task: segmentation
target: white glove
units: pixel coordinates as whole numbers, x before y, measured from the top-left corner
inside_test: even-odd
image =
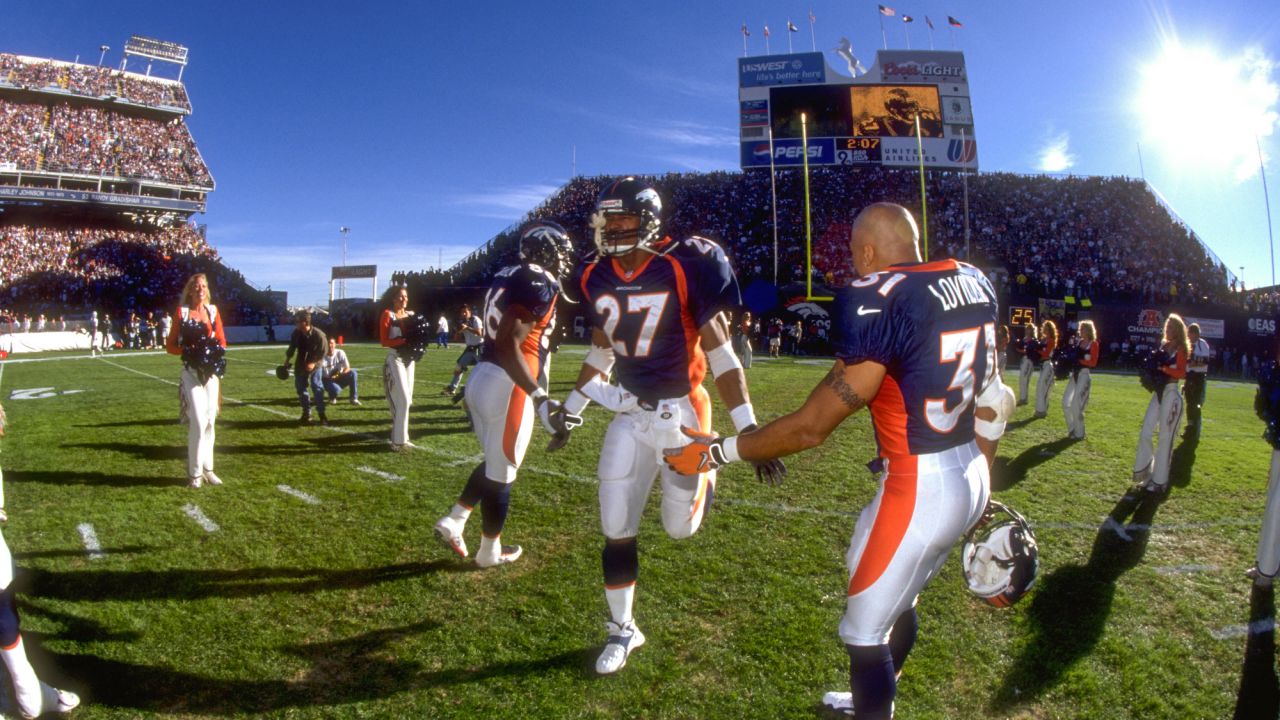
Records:
[[[544,396],[535,401],[537,415],[545,429],[550,433],[554,434],[558,431],[552,422],[551,416],[555,413],[562,407],[562,403]]]

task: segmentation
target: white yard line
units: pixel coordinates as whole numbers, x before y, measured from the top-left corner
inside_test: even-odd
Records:
[[[1189,564],[1185,565],[1157,567],[1153,569],[1158,573],[1163,575],[1186,574],[1202,572],[1210,572],[1219,570],[1219,567],[1214,565],[1206,565]]]
[[[392,482],[399,482],[406,479],[402,476],[383,471],[367,466],[362,465],[355,468],[358,471],[373,475]]]
[[[213,521],[205,515],[203,511],[196,505],[189,503],[183,506],[183,512],[207,532],[211,533],[219,530],[219,526]]]
[[[284,493],[297,498],[308,504],[317,505],[321,504],[320,500],[314,496],[291,487],[285,484],[277,484],[277,489]]]
[[[77,526],[77,530],[80,535],[89,560],[102,559],[104,555],[93,525],[88,523],[82,523]]]
[[[1248,635],[1269,634],[1275,630],[1275,618],[1264,618],[1245,625],[1233,625],[1217,630],[1210,630],[1211,636],[1219,640],[1231,639]]]

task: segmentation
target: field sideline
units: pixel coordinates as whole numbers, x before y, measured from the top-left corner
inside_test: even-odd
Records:
[[[79,718],[222,717],[815,717],[823,690],[847,688],[847,658],[834,630],[843,609],[844,555],[856,513],[876,489],[864,464],[875,455],[868,414],[853,417],[822,447],[788,460],[791,476],[780,489],[759,485],[746,465],[723,470],[712,512],[696,536],[680,542],[665,537],[652,500],[641,529],[637,621],[649,639],[617,677],[597,678],[590,669],[603,641],[605,619],[594,469],[607,416],[596,407],[562,452],[549,456],[539,428],[516,487],[504,540],[526,549],[519,563],[482,572],[452,558],[434,539],[430,526],[449,508],[481,452],[460,410],[440,394],[460,348],[429,351],[417,368],[410,453],[391,452],[381,371],[384,349],[351,343],[346,350],[360,373],[362,407],[342,403],[329,410],[332,427],[299,427],[293,384],[273,377],[284,347],[231,347],[214,459],[224,487],[185,487],[186,428],[176,423],[179,359],[160,353],[115,352],[100,360],[57,354],[0,362],[0,395],[10,418],[0,449],[8,520],[3,532],[19,566],[17,585],[28,651],[44,679],[82,694]],[[898,689],[897,716],[904,718],[1218,718],[1231,716],[1240,688],[1247,641],[1272,638],[1270,597],[1254,597],[1242,571],[1253,563],[1271,453],[1252,410],[1254,385],[1210,379],[1200,444],[1175,443],[1173,493],[1163,505],[1133,504],[1125,496],[1146,395],[1133,375],[1095,374],[1085,442],[1068,441],[1057,383],[1048,419],[1033,421],[1031,406],[1020,407],[1000,450],[993,479],[996,497],[1024,512],[1036,527],[1043,565],[1036,591],[1011,610],[990,609],[965,591],[956,553],[920,600],[921,633]],[[766,421],[796,406],[831,364],[826,359],[758,359],[748,376],[758,415]],[[552,396],[563,398],[582,358],[582,348],[566,347],[553,360]],[[1248,695],[1252,706],[1275,702],[1274,646],[1249,669],[1271,689]],[[717,397],[716,429],[732,430]],[[478,516],[466,529],[469,545],[478,547]]]

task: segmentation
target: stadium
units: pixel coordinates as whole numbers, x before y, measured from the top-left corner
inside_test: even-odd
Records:
[[[188,47],[135,34],[115,66],[0,52],[0,402],[3,532],[17,568],[10,589],[29,659],[41,681],[79,695],[74,717],[836,717],[822,693],[850,688],[850,658],[837,633],[850,577],[844,562],[859,509],[876,499],[879,438],[868,412],[853,414],[819,447],[786,458],[790,477],[778,488],[758,483],[745,463],[724,467],[700,530],[676,541],[650,500],[636,539],[642,559],[636,616],[649,638],[617,675],[602,675],[601,528],[598,469],[612,414],[590,406],[554,452],[535,426],[502,535],[524,546],[521,561],[490,568],[448,552],[432,530],[485,454],[458,386],[459,307],[469,303],[487,323],[499,288],[528,250],[526,230],[548,219],[564,227],[579,259],[597,251],[604,233],[602,205],[619,174],[574,174],[519,210],[520,217],[447,266],[424,252],[388,263],[343,249],[343,264],[297,263],[329,285],[329,304],[312,308],[315,326],[340,343],[364,390],[332,394],[323,423],[298,423],[298,395],[277,376],[298,308],[279,285],[264,290],[215,248],[220,157],[203,153],[191,120],[202,107],[201,85],[184,77]],[[996,297],[996,323],[1013,329],[1005,384],[1018,389],[1021,328],[1051,321],[1069,338],[1088,322],[1099,339],[1086,437],[1075,438],[1060,382],[1048,392],[1048,416],[1030,404],[1013,409],[989,472],[991,496],[1024,514],[1040,548],[1035,585],[1005,608],[972,595],[958,545],[918,598],[919,635],[892,702],[896,717],[1278,717],[1273,590],[1243,575],[1255,562],[1267,488],[1269,445],[1254,394],[1276,354],[1275,288],[1251,290],[1145,178],[980,170],[988,140],[973,113],[984,101],[962,51],[887,49],[865,67],[840,52],[743,53],[736,63],[735,170],[637,173],[660,196],[662,235],[707,238],[729,260],[742,295],[734,314],[734,348],[755,347],[743,373],[761,425],[790,414],[842,357],[841,297],[862,278],[848,256],[860,211],[875,201],[898,204],[919,224],[924,262],[969,262]],[[1151,394],[1138,380],[1173,315],[1195,324],[1213,349],[1201,429],[1172,441],[1163,496],[1134,485],[1133,448]],[[225,334],[226,377],[216,386],[218,479],[187,485],[187,381],[158,327],[198,272],[207,276]],[[556,402],[578,391],[600,314],[567,278],[546,339],[545,389]],[[403,288],[410,311],[453,328],[420,340],[403,415],[411,442],[395,441],[397,381],[383,321]],[[743,430],[708,374],[719,436]],[[25,714],[18,677],[0,684],[0,713]]]

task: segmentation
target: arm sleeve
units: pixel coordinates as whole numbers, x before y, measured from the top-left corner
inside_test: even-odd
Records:
[[[179,346],[179,339],[181,324],[180,315],[180,309],[176,309],[172,316],[173,320],[171,324],[171,329],[165,341],[166,351],[170,354],[177,355],[181,355],[181,350]]]
[[[1086,353],[1082,359],[1081,357],[1080,365],[1087,368],[1093,368],[1097,365],[1099,354],[1099,343],[1095,341],[1090,344],[1090,345]]]
[[[380,344],[385,347],[398,347],[406,343],[404,337],[392,338],[389,335],[393,320],[392,313],[388,310],[384,310],[381,316],[379,327]]]
[[[682,265],[690,275],[687,279],[690,312],[696,327],[700,328],[720,311],[734,311],[742,305],[740,290],[736,277],[723,250],[709,240],[698,240],[711,246],[707,251],[696,254],[686,254],[673,258],[675,262]],[[691,239],[684,243],[693,243]]]
[[[213,333],[218,341],[219,345],[225,348],[227,343],[223,326],[220,312],[215,312],[213,320]]]
[[[1187,355],[1184,349],[1179,348],[1175,356],[1175,363],[1172,365],[1161,367],[1162,372],[1171,377],[1176,379],[1180,379],[1184,378],[1186,373]]]

